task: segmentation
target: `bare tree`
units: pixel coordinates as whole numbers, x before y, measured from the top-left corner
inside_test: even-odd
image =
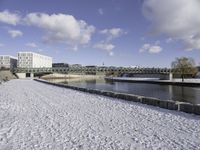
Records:
[[[179,57],[181,58],[176,58],[176,60],[172,62],[171,67],[172,65],[172,71],[175,73],[177,73],[181,75],[182,81],[183,83],[185,75],[195,75],[198,71],[199,70],[195,67],[195,63],[194,59],[185,57]]]

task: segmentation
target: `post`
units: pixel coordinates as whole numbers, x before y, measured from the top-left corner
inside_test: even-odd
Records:
[[[173,75],[171,71],[169,75],[169,80],[172,80],[173,79]]]
[[[34,78],[34,73],[31,73],[30,76],[32,78]]]

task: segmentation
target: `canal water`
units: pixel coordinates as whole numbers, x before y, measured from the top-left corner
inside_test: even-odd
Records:
[[[188,102],[194,104],[200,104],[200,87],[186,87],[182,86],[166,85],[153,84],[141,83],[137,83],[117,82],[106,81],[103,79],[92,79],[88,80],[82,79],[66,79],[62,80],[58,79],[52,79],[48,81],[63,83],[79,87],[83,87],[95,89],[105,90],[119,92],[132,94],[150,97],[153,97],[158,98],[164,100],[172,100],[177,101]]]

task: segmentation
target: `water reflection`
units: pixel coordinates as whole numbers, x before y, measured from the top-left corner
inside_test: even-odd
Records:
[[[200,88],[185,87],[177,86],[173,86],[173,90],[172,90],[173,92],[172,99],[176,99],[180,101],[194,103],[192,104],[199,103],[200,103],[200,91],[198,89]]]
[[[200,104],[200,88],[198,87],[185,87],[181,86],[165,85],[154,84],[138,83],[115,82],[110,81],[106,81],[103,79],[95,79],[91,80],[91,79],[76,78],[74,79],[54,79],[49,81],[56,82],[60,82],[71,85],[96,89],[100,89],[104,90],[121,92],[126,93],[139,95],[159,98],[165,100],[171,100],[187,102],[195,104]]]

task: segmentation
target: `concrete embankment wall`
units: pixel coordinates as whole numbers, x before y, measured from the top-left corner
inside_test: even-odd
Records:
[[[163,100],[155,98],[149,97],[140,96],[131,94],[120,93],[118,92],[107,91],[95,89],[90,89],[86,88],[78,87],[73,86],[59,83],[54,83],[43,80],[35,79],[34,80],[44,83],[60,87],[68,88],[84,92],[106,96],[114,98],[117,98],[129,101],[135,102],[139,102],[145,104],[154,106],[166,109],[172,110],[183,111],[181,112],[192,113],[198,115],[200,115],[200,105],[194,105],[189,103],[170,101],[172,100]]]

